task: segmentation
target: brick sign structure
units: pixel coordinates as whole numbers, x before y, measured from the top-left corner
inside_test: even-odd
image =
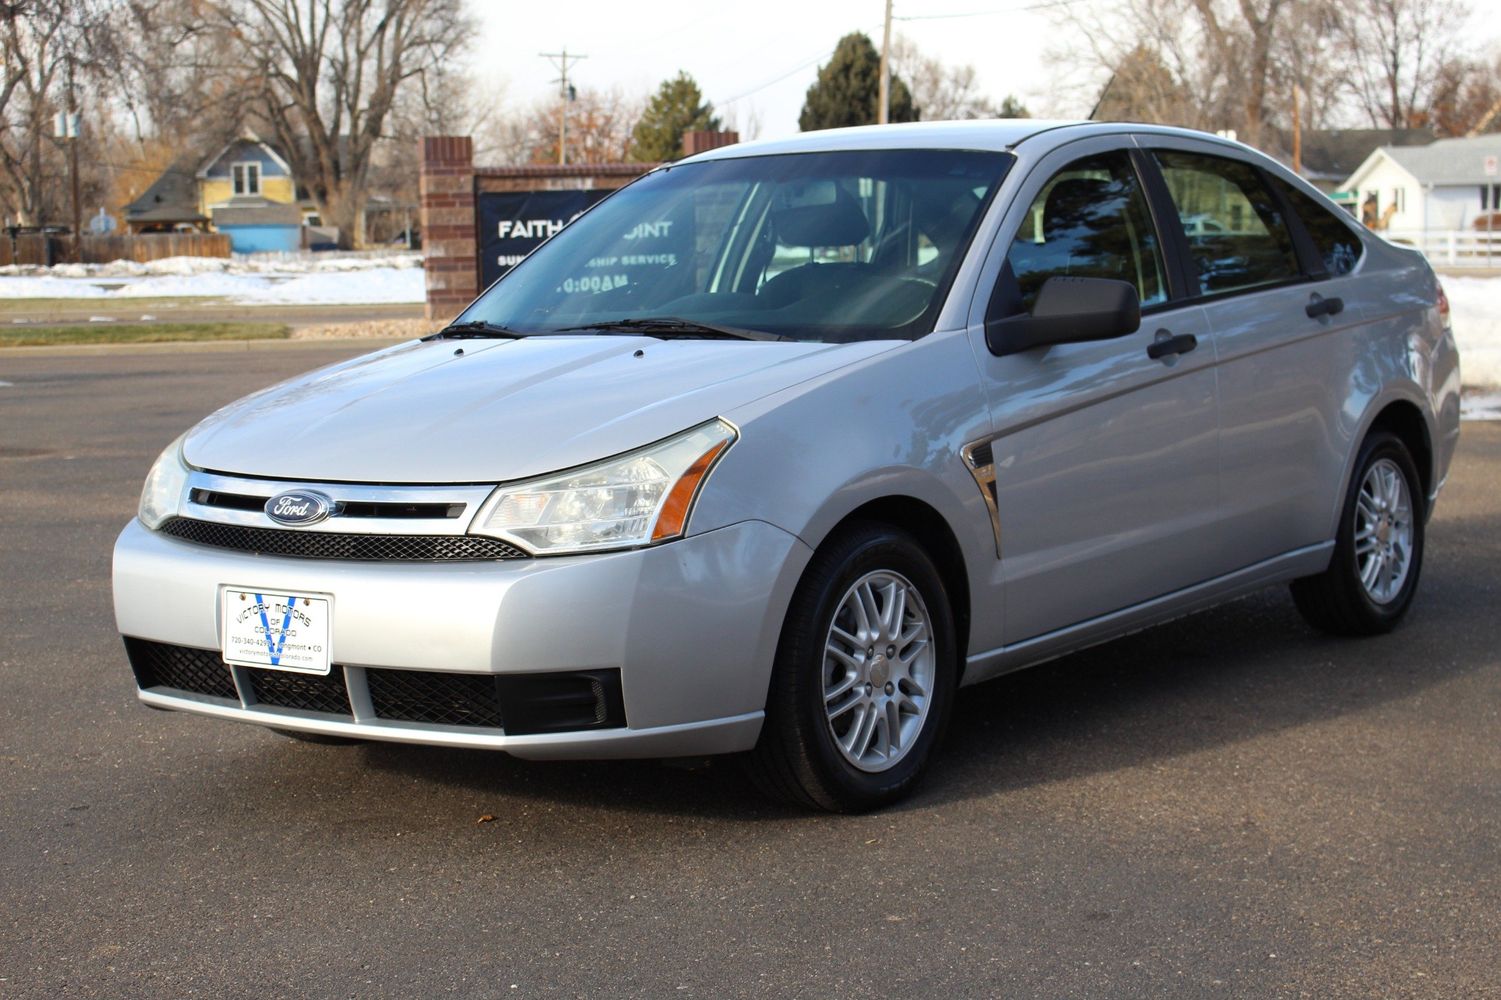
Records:
[[[429,319],[451,319],[487,285],[587,207],[653,168],[655,163],[605,163],[503,167],[475,167],[471,137],[440,136],[422,139],[420,189],[427,313]],[[732,132],[689,132],[684,138],[685,155],[734,143],[739,136]]]

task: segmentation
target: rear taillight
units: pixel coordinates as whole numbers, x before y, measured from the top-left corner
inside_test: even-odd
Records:
[[[1441,283],[1438,283],[1437,307],[1443,328],[1447,329],[1451,328],[1451,310],[1450,303]]]

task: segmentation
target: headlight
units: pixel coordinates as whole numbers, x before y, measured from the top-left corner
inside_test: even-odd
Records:
[[[603,462],[540,479],[499,486],[478,512],[470,532],[506,539],[538,554],[559,554],[636,547],[676,538],[684,533],[693,502],[716,461],[736,439],[736,430],[723,420],[714,420],[674,437]]]
[[[183,435],[166,448],[157,459],[146,478],[139,503],[138,518],[149,528],[155,529],[177,514],[188,479],[189,471],[182,458],[182,447]]]

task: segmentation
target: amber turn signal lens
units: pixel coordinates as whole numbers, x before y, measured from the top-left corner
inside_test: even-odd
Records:
[[[692,501],[703,478],[716,459],[729,444],[728,440],[717,442],[690,466],[673,486],[664,502],[662,510],[652,534],[652,541],[675,537],[683,533]]]

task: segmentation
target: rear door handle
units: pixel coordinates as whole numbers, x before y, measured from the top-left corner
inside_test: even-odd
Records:
[[[1316,292],[1312,297],[1305,310],[1308,317],[1313,318],[1324,316],[1335,316],[1342,312],[1344,305],[1342,299],[1338,297],[1331,297],[1325,298],[1318,296]]]
[[[1197,338],[1191,334],[1185,334],[1173,336],[1163,336],[1168,331],[1158,331],[1158,339],[1148,346],[1147,351],[1149,358],[1156,360],[1175,355],[1185,354],[1195,349],[1198,344]]]

